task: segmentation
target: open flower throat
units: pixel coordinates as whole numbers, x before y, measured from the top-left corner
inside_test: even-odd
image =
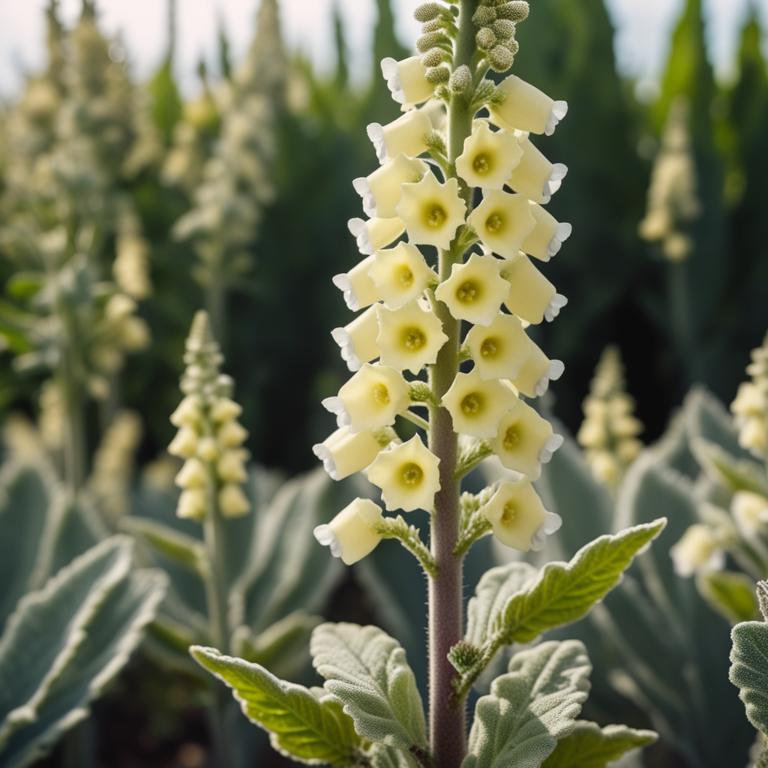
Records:
[[[512,74],[496,85],[484,77],[489,68],[501,73],[510,67],[517,44],[495,45],[475,74],[446,53],[447,35],[436,48],[426,33],[419,41],[420,56],[381,62],[384,75],[404,114],[387,125],[371,124],[367,130],[381,166],[353,183],[368,219],[354,218],[349,226],[364,257],[346,273],[333,278],[356,317],[332,333],[353,376],[324,405],[337,416],[338,430],[313,449],[335,479],[360,471],[381,491],[382,505],[359,498],[315,532],[318,540],[347,562],[355,562],[378,546],[388,519],[385,512],[422,510],[432,515],[441,485],[441,450],[428,441],[429,425],[444,408],[464,451],[486,458],[494,453],[511,473],[480,506],[488,529],[503,543],[524,551],[542,544],[545,535],[557,530],[559,519],[545,510],[531,482],[563,441],[528,402],[544,394],[550,382],[563,374],[562,362],[550,360],[529,336],[527,327],[555,319],[566,302],[535,264],[555,257],[572,230],[543,207],[560,187],[568,168],[548,161],[530,138],[553,132],[568,108]],[[448,5],[431,2],[417,8],[418,20],[438,27],[453,13]],[[462,99],[467,117],[463,143],[452,138],[446,111],[456,105]],[[511,3],[516,19],[502,28],[512,30],[528,14],[525,3]],[[452,383],[440,389],[434,371],[449,363]],[[407,440],[397,434],[407,421],[412,423]],[[454,353],[441,355],[441,350],[459,348],[458,363]]]

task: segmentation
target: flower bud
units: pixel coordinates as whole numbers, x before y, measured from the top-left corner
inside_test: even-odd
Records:
[[[496,36],[490,27],[485,26],[481,28],[477,33],[475,37],[475,41],[478,48],[481,50],[487,51],[493,48],[498,43]]]
[[[417,6],[414,12],[414,18],[421,23],[425,23],[441,17],[444,12],[443,6],[437,2],[428,2]]]
[[[491,48],[488,52],[488,61],[491,69],[495,72],[500,73],[505,72],[513,66],[515,54],[517,53],[517,47],[513,40],[511,43],[501,43]]]
[[[232,518],[241,517],[248,513],[250,506],[249,502],[240,485],[232,483],[226,483],[219,492],[218,497],[219,508],[222,515],[226,518]]]
[[[500,19],[505,19],[517,23],[524,21],[529,16],[529,4],[523,0],[513,0],[512,2],[504,3],[496,6],[495,10],[496,16]]]
[[[317,526],[314,530],[314,536],[321,545],[329,547],[333,556],[341,559],[347,565],[352,565],[370,554],[380,542],[382,537],[375,528],[382,522],[381,508],[371,500],[357,498],[335,516],[329,524]]]

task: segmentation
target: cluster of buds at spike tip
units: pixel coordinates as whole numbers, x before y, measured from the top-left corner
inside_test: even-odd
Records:
[[[181,491],[177,508],[178,517],[202,520],[215,504],[223,517],[239,517],[248,513],[250,506],[243,489],[247,476],[246,463],[248,454],[243,445],[248,433],[238,421],[242,409],[232,398],[233,380],[220,371],[223,360],[219,347],[213,336],[207,314],[199,311],[195,316],[187,342],[184,360],[186,368],[181,380],[181,387],[184,397],[172,415],[171,422],[178,430],[167,451],[185,461],[175,480]]]
[[[616,347],[607,347],[603,353],[596,369],[589,393],[583,404],[584,420],[577,436],[578,441],[585,450],[585,457],[595,477],[610,488],[616,488],[627,470],[644,448],[638,437],[644,427],[634,415],[634,400],[625,392],[624,375],[620,354]]]
[[[467,456],[478,456],[477,463],[495,453],[514,478],[502,484],[481,510],[499,540],[522,551],[538,546],[561,522],[545,510],[532,484],[563,440],[529,403],[563,374],[563,363],[549,358],[527,333],[528,326],[554,320],[567,301],[534,264],[553,258],[572,231],[569,224],[560,223],[543,207],[558,189],[568,169],[552,163],[531,143],[530,134],[551,133],[567,108],[514,76],[500,85],[488,119],[477,117],[455,163],[445,163],[446,140],[436,127],[446,123],[433,113],[447,107],[436,99],[426,107],[417,106],[431,97],[429,71],[423,60],[433,55],[436,67],[452,59],[455,7],[436,2],[419,6],[415,16],[429,27],[418,43],[423,57],[384,62],[384,74],[405,113],[387,125],[372,124],[367,128],[381,166],[353,183],[369,219],[355,218],[348,225],[364,258],[347,272],[333,279],[356,318],[331,332],[352,375],[337,394],[323,403],[336,417],[338,429],[314,450],[332,477],[338,480],[360,470],[381,490],[382,505],[357,500],[316,532],[317,538],[347,563],[367,555],[380,541],[387,523],[383,510],[432,511],[440,483],[440,458],[430,450],[421,431],[401,442],[395,431],[405,419],[425,431],[438,409],[446,409]],[[447,311],[458,322],[462,360],[447,391],[430,397],[429,375],[449,337],[440,318]],[[526,2],[483,3],[477,10],[483,26],[495,30],[506,45],[513,38],[511,27],[527,15]],[[478,101],[464,91],[473,88],[474,74],[459,67],[449,78],[447,100]],[[451,274],[437,275],[435,253],[449,254]],[[494,85],[485,79],[484,92],[493,97]]]
[[[529,8],[528,3],[521,0],[504,1],[500,0],[481,0],[473,16],[473,20],[476,30],[475,42],[491,70],[498,73],[506,72],[513,65],[515,56],[520,48],[516,40],[517,24],[528,18]]]
[[[760,458],[768,460],[768,334],[761,346],[752,352],[752,361],[746,370],[751,380],[742,383],[731,406],[739,432],[740,445]]]

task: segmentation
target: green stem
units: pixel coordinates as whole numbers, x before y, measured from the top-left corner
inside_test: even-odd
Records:
[[[466,715],[464,703],[454,700],[452,682],[455,672],[448,658],[449,651],[463,637],[463,559],[453,554],[459,535],[459,482],[455,477],[458,455],[458,441],[450,415],[444,407],[432,407],[429,434],[429,447],[440,460],[440,491],[436,494],[434,511],[431,521],[431,550],[438,574],[429,580],[429,697],[430,741],[435,765],[441,768],[459,768],[466,752]],[[442,348],[430,373],[430,384],[434,401],[439,403],[453,381],[458,370],[460,341],[460,323],[453,318],[444,303],[436,302],[435,309],[448,340]],[[473,115],[465,98],[452,97],[448,115],[448,159],[452,165],[463,150],[464,141],[471,132]],[[459,30],[453,67],[470,64],[474,51],[474,28],[471,20],[478,0],[461,0]],[[439,274],[441,282],[449,278],[453,264],[464,255],[457,249],[439,253]],[[461,183],[462,194],[469,210],[471,205],[470,190]]]

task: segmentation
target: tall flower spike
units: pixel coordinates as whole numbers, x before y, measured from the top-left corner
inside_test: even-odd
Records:
[[[367,272],[378,296],[389,309],[397,309],[421,296],[429,284],[437,280],[437,276],[428,266],[421,252],[413,244],[402,242],[390,249],[384,249],[377,251],[373,258],[373,262]]]
[[[768,454],[768,333],[762,345],[752,352],[752,361],[746,370],[751,380],[740,384],[736,397],[731,405],[731,410],[735,417],[736,425],[739,430],[739,443],[745,450],[749,450],[757,456],[765,459]]]
[[[238,421],[241,411],[240,406],[231,399],[233,383],[231,378],[221,373],[220,369],[223,359],[217,343],[213,337],[207,313],[197,312],[186,345],[184,360],[186,368],[181,380],[181,388],[184,398],[171,416],[171,423],[179,429],[168,449],[170,453],[186,460],[176,477],[176,484],[182,489],[177,508],[178,516],[201,520],[208,514],[220,514],[225,517],[237,517],[248,513],[250,505],[241,487],[247,477],[245,465],[248,455],[242,445],[248,434]],[[212,502],[218,506],[211,510]]]
[[[536,223],[528,200],[520,195],[506,193],[502,191],[486,191],[482,201],[469,216],[468,222],[486,248],[503,257],[510,258],[518,253],[526,240],[534,230]]]
[[[456,169],[458,174],[468,185],[488,189],[501,190],[509,180],[514,168],[519,164],[524,154],[516,136],[505,131],[492,131],[487,121],[476,121],[472,134],[464,141],[463,153],[456,159]]]

